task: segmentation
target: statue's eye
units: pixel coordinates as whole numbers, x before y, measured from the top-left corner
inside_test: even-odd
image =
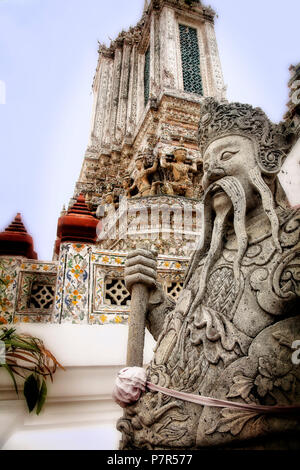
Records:
[[[204,171],[208,171],[209,169],[209,163],[205,163],[203,167]]]
[[[230,159],[238,152],[236,151],[227,151],[223,152],[221,156],[221,160],[225,161]]]

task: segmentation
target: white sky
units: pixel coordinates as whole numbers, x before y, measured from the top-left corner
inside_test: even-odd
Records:
[[[63,204],[68,204],[78,178],[89,135],[92,104],[91,87],[97,61],[97,39],[108,44],[120,31],[136,24],[142,13],[144,0],[0,0],[0,91],[6,89],[5,105],[0,93],[0,153],[1,159],[0,230],[4,229],[11,221],[17,212],[21,212],[28,231],[34,237],[35,247],[40,259],[51,260],[55,238],[57,222]],[[262,108],[272,120],[278,122],[285,112],[288,95],[289,65],[300,61],[299,21],[300,15],[300,0],[212,0],[202,3],[209,4],[217,11],[216,31],[225,82],[228,86],[228,100],[246,102]]]

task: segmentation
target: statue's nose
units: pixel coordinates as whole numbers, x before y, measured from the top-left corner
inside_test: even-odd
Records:
[[[208,170],[204,172],[202,183],[204,190],[205,190],[213,183],[226,176],[225,172],[223,169],[219,168],[211,169],[210,167]]]

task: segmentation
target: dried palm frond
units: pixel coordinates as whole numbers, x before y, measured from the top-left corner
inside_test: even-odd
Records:
[[[30,412],[36,407],[36,413],[39,414],[46,400],[47,392],[46,380],[48,376],[53,382],[53,375],[58,367],[64,369],[62,365],[58,362],[52,353],[46,349],[43,343],[40,339],[27,334],[17,334],[15,328],[0,327],[0,339],[5,345],[5,360],[0,363],[0,367],[4,367],[12,378],[17,395],[18,389],[16,376],[20,377],[25,380],[23,393],[25,397],[28,408]]]

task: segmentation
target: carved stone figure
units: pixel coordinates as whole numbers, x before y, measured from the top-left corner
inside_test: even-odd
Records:
[[[172,169],[173,181],[170,181],[165,184],[166,193],[169,195],[181,195],[187,197],[193,197],[194,194],[192,180],[189,174],[190,172],[197,173],[197,163],[193,161],[192,165],[186,163],[187,157],[187,152],[185,148],[177,148],[174,152],[175,162],[168,162],[165,157],[161,156],[161,168],[168,168]]]
[[[149,180],[149,176],[156,172],[158,165],[158,161],[156,158],[152,167],[146,169],[144,165],[144,158],[141,154],[136,161],[136,171],[134,177],[134,181],[133,185],[129,188],[131,193],[136,187],[138,191],[137,197],[143,197],[153,195],[155,195],[155,183],[152,188],[152,186]]]
[[[126,197],[129,199],[132,197],[131,194],[131,185],[132,187],[131,181],[131,177],[127,175],[126,174],[122,182],[122,186]]]
[[[204,161],[203,231],[201,240],[190,262],[183,290],[176,304],[166,297],[156,280],[156,261],[150,252],[138,252],[128,259],[125,275],[127,287],[130,291],[135,283],[145,283],[150,289],[150,294],[146,321],[149,330],[157,341],[154,358],[147,369],[148,381],[167,388],[213,398],[246,404],[287,406],[300,403],[300,366],[292,363],[293,343],[300,339],[299,297],[300,291],[300,211],[290,209],[277,177],[287,148],[283,126],[272,124],[260,109],[238,103],[220,104],[210,98],[203,101],[199,130],[199,143]],[[123,434],[121,449],[199,449],[207,447],[253,449],[299,449],[300,435],[299,411],[292,414],[263,414],[258,412],[198,405],[147,390],[136,403],[127,407],[117,427]]]
[[[115,213],[116,209],[118,209],[119,204],[118,204],[116,196],[113,192],[108,192],[103,199],[102,203],[98,206],[96,213],[96,218],[100,218],[107,217],[105,218],[113,217]]]

